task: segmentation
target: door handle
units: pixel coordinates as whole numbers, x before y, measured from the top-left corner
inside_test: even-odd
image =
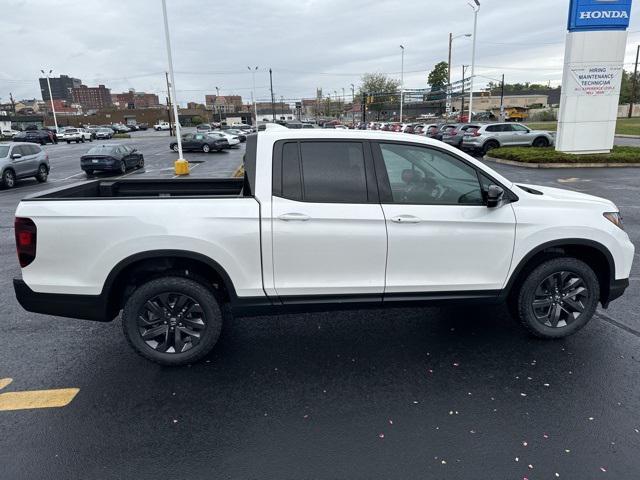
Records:
[[[418,217],[416,217],[412,215],[401,215],[393,217],[390,220],[393,222],[398,223],[402,223],[415,224],[420,223],[423,221]]]
[[[278,215],[278,219],[285,221],[308,221],[311,217],[301,213],[287,213],[279,216]]]

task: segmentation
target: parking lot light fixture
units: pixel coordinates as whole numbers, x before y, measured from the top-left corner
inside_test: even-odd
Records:
[[[175,79],[172,58],[167,12],[166,5],[166,0],[161,0],[163,13],[166,44],[167,53],[171,85],[171,94],[173,97],[173,105],[176,133],[179,158],[174,162],[175,175],[185,175],[189,174],[189,164],[183,157],[182,143],[181,138],[181,129],[178,112],[177,103],[177,98],[175,84]]]
[[[257,113],[257,106],[255,98],[255,72],[257,71],[258,67],[259,66],[257,66],[252,69],[252,68],[248,66],[248,70],[252,73],[252,101],[254,109],[255,121],[254,126],[257,132],[257,128],[258,117]]]
[[[469,2],[469,4],[474,11],[474,25],[472,37],[473,37],[472,55],[471,74],[470,78],[469,109],[468,121],[471,122],[472,120],[473,100],[474,86],[475,66],[475,62],[477,34],[477,21],[478,15],[480,8],[480,0],[474,0],[475,6]]]
[[[56,130],[56,135],[58,131],[58,129],[57,119],[56,115],[54,103],[52,96],[51,88],[50,83],[50,76],[52,72],[51,68],[47,74],[44,70],[41,70],[42,74],[46,75],[49,94],[52,111],[53,115],[55,128]]]

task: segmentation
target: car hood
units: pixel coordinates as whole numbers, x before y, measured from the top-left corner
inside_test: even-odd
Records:
[[[606,207],[617,211],[616,205],[611,201],[607,199],[575,191],[551,187],[518,183],[515,185],[539,191],[543,194],[542,198],[554,200],[569,201],[585,203],[589,203]],[[516,189],[516,193],[520,193],[520,191]]]

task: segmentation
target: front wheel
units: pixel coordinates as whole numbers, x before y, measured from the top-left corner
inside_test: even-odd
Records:
[[[210,146],[207,144],[203,144],[202,149],[203,153],[209,153],[210,151]]]
[[[171,147],[171,149],[175,152],[179,152],[179,149],[177,144],[173,144]]]
[[[123,159],[120,163],[120,172],[121,174],[125,174],[127,169],[126,164],[126,163]]]
[[[145,157],[141,156],[138,162],[137,167],[139,169],[140,169],[144,168],[145,163],[144,162],[144,158]]]
[[[184,365],[198,361],[210,352],[217,342],[221,331],[223,315],[220,305],[211,290],[191,279],[179,277],[165,277],[148,282],[137,289],[126,301],[122,316],[123,331],[131,346],[143,357],[160,364],[172,366]]]
[[[0,181],[0,185],[2,188],[9,189],[14,187],[15,186],[16,178],[15,173],[12,171],[14,170],[6,169],[2,175],[2,177]]]
[[[519,290],[517,298],[517,310],[520,321],[529,332],[535,336],[543,338],[562,338],[575,333],[587,324],[595,312],[600,294],[599,284],[596,274],[586,263],[571,257],[559,257],[547,261],[538,266],[526,277]]]

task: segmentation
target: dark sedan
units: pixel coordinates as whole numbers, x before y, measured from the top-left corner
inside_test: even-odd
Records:
[[[26,130],[15,135],[12,139],[12,141],[17,142],[26,142],[37,143],[41,145],[44,145],[48,143],[57,143],[57,137],[51,132],[47,130]]]
[[[123,174],[130,168],[134,168],[138,169],[144,167],[144,156],[134,148],[119,144],[103,144],[92,148],[86,154],[81,157],[81,168],[87,175],[91,175],[96,171],[114,171]]]
[[[190,133],[182,136],[182,149],[185,151],[198,151],[208,153],[211,151],[221,151],[229,147],[228,140],[216,136],[212,136],[199,133]],[[172,142],[169,147],[174,151],[178,152],[178,146],[177,142]]]

